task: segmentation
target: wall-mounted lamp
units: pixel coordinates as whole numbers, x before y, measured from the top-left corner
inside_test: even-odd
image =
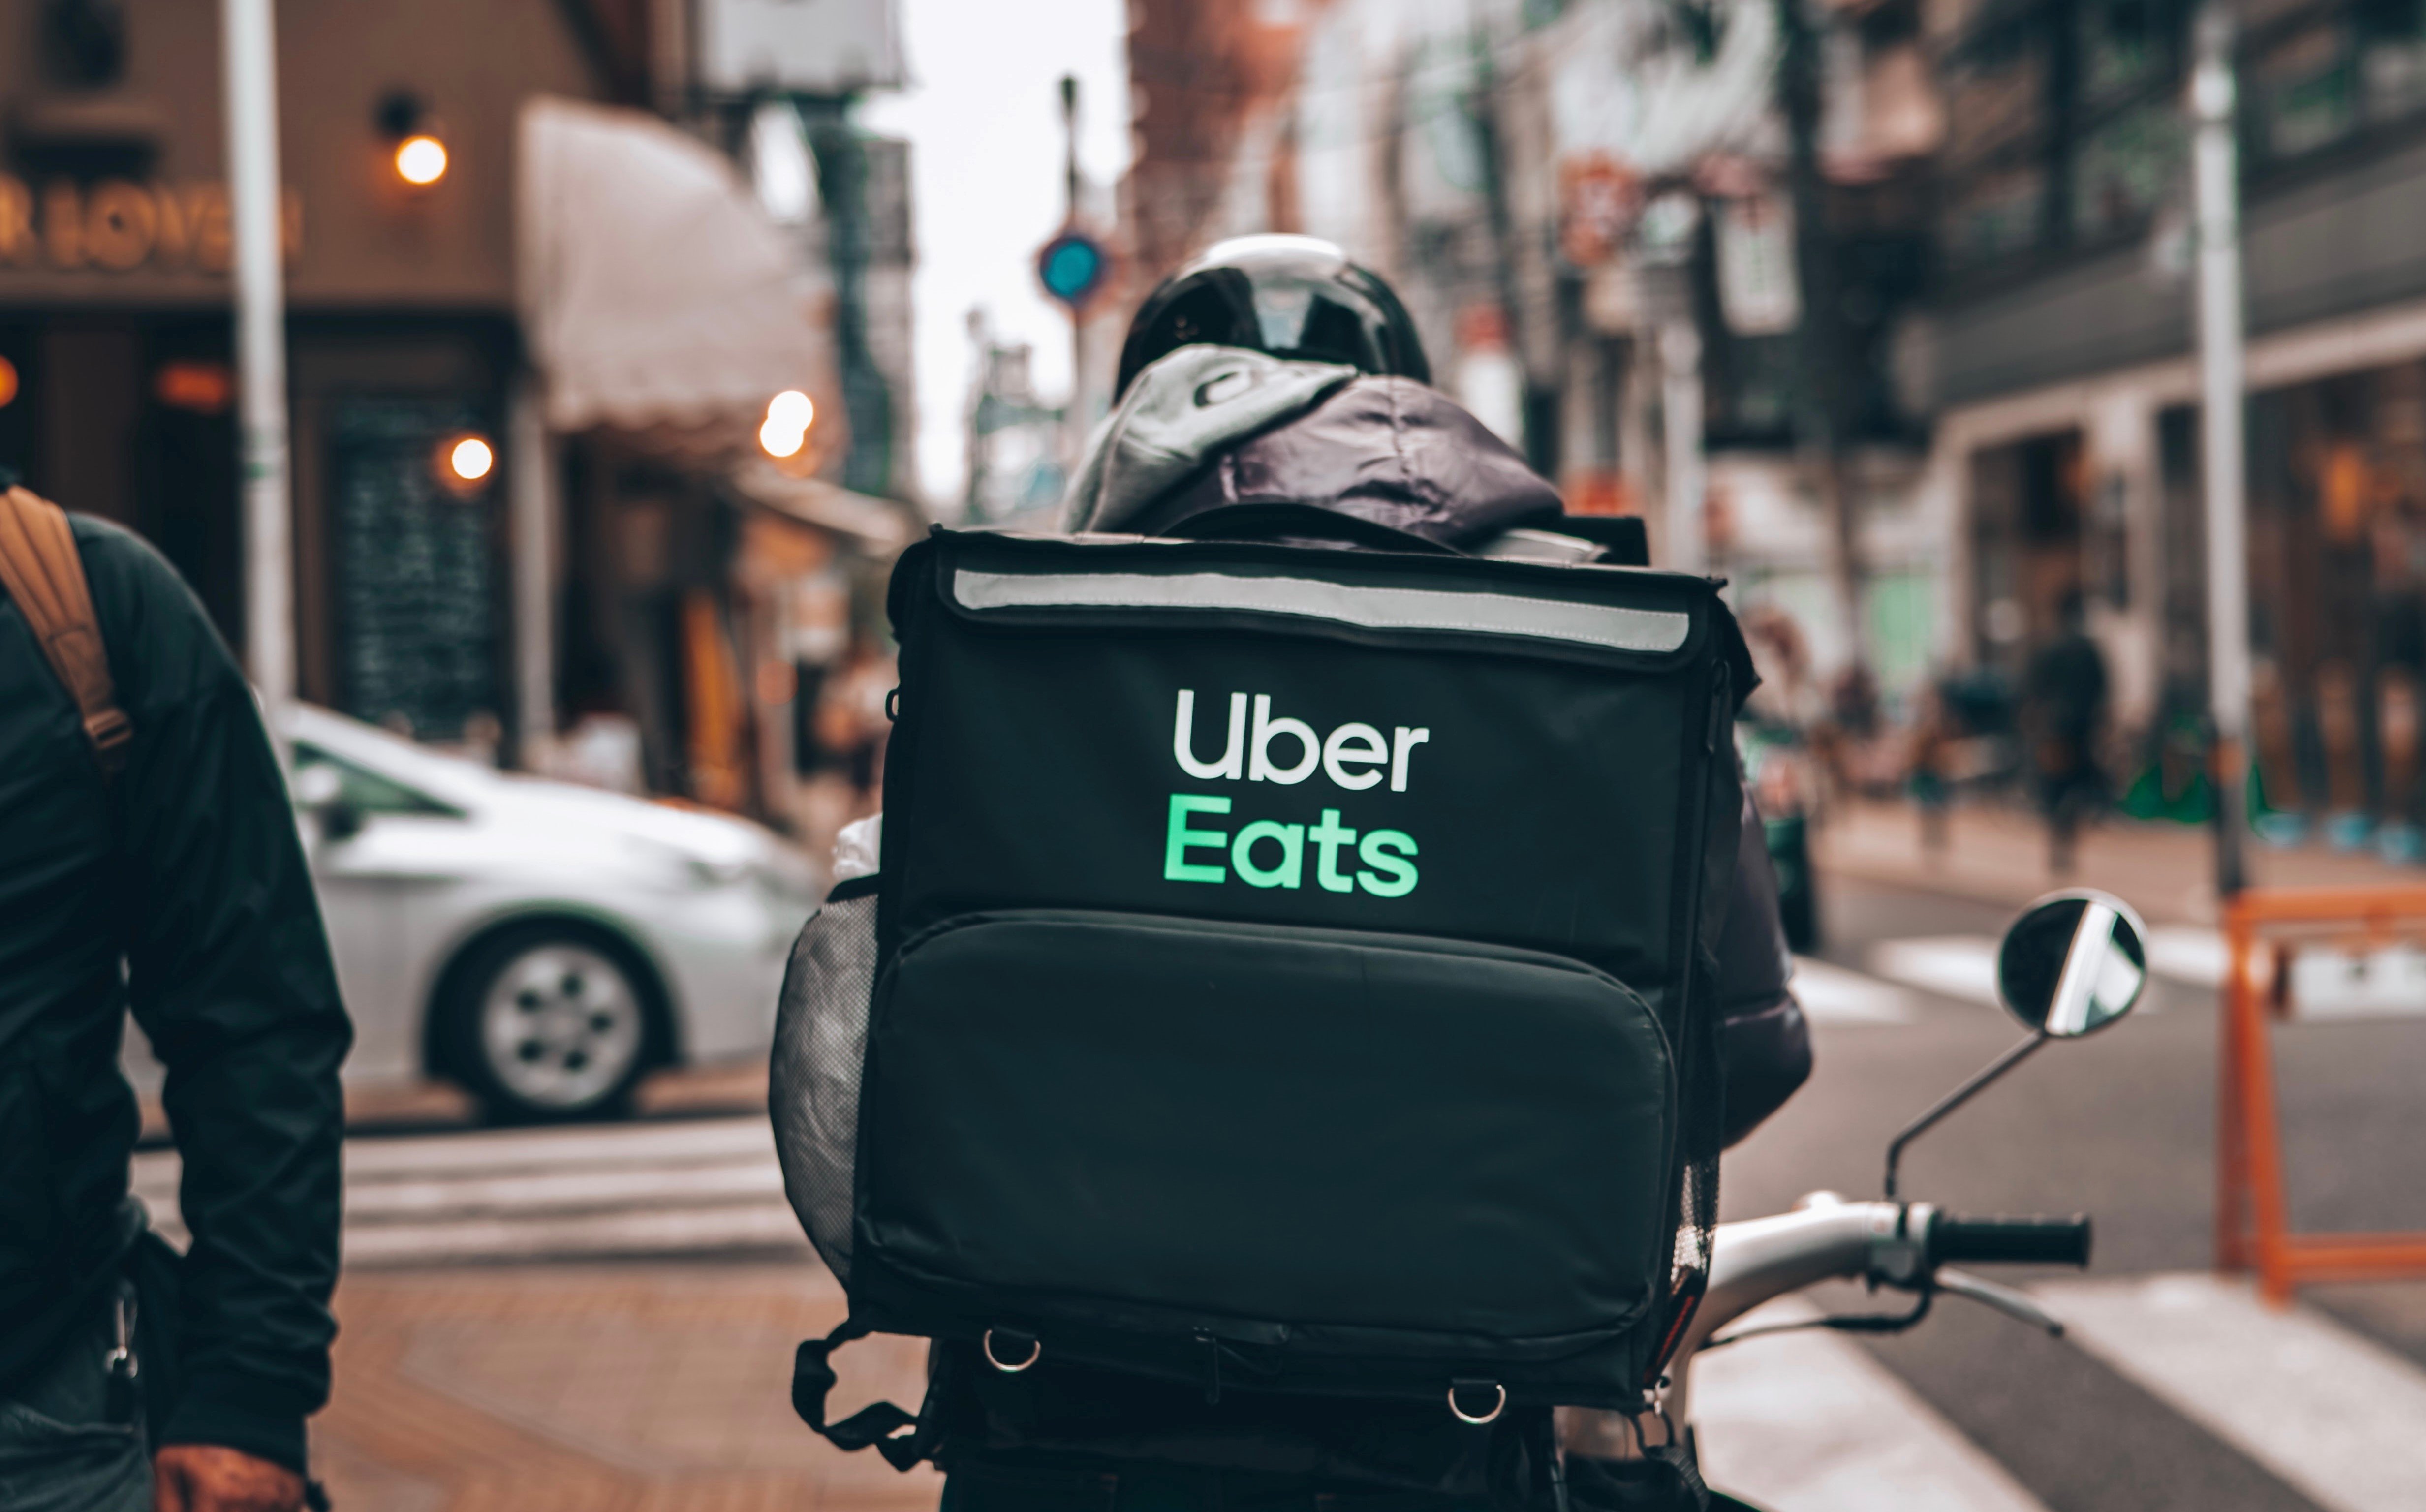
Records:
[[[20,378],[18,371],[14,364],[5,357],[0,357],[0,409],[5,409],[15,399],[20,390]]]
[[[447,170],[448,157],[444,144],[432,136],[419,135],[406,139],[397,146],[395,155],[396,169],[400,178],[416,186],[426,186],[435,184]]]
[[[226,413],[233,402],[235,388],[234,373],[228,363],[208,361],[182,360],[163,363],[154,374],[154,395],[163,406],[206,415]]]
[[[467,483],[476,483],[485,478],[493,468],[493,450],[484,439],[475,436],[460,439],[449,451],[449,468],[458,478]]]
[[[461,431],[447,436],[439,442],[432,458],[432,469],[440,484],[456,494],[467,498],[480,491],[493,472],[496,459],[492,441],[477,432]]]
[[[393,167],[399,180],[416,188],[427,188],[438,183],[449,169],[449,152],[421,99],[409,91],[396,90],[382,99],[374,116],[378,130],[393,144]]]

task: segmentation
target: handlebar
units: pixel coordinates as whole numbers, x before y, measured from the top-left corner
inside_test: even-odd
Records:
[[[1690,1415],[1688,1367],[1695,1352],[1736,1320],[1770,1300],[1830,1279],[1864,1280],[1911,1291],[1931,1285],[1997,1310],[2034,1327],[2059,1333],[2061,1325],[2027,1295],[1949,1267],[1952,1262],[2087,1264],[2093,1228],[2088,1216],[1967,1218],[1945,1213],[1925,1202],[1848,1201],[1828,1193],[1813,1193],[1789,1213],[1718,1225],[1706,1293],[1676,1350],[1677,1384],[1668,1407],[1679,1423]],[[1612,1458],[1634,1458],[1638,1445],[1621,1414],[1561,1408],[1571,1444],[1588,1445],[1582,1452]]]
[[[2065,1218],[2000,1216],[1973,1218],[1939,1213],[1927,1232],[1930,1265],[1965,1262],[2088,1265],[2092,1247],[2093,1225],[2087,1214]]]
[[[1718,1226],[1706,1295],[1685,1338],[1683,1353],[1690,1354],[1731,1321],[1770,1299],[1831,1278],[1864,1279],[1909,1289],[1927,1281],[1942,1266],[1965,1262],[2086,1265],[2091,1252],[2092,1224],[2088,1216],[1970,1218],[1944,1212],[1927,1203],[1852,1202],[1822,1193],[1806,1198],[1794,1212]]]

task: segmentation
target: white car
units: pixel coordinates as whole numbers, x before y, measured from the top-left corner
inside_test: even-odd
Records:
[[[818,877],[804,857],[768,830],[739,819],[496,770],[441,754],[322,709],[298,705],[290,711],[297,802],[345,999],[357,1029],[347,1079],[364,1083],[436,1076],[463,1086],[499,1120],[555,1118],[618,1111],[639,1076],[656,1067],[766,1053],[788,946],[817,902]]]

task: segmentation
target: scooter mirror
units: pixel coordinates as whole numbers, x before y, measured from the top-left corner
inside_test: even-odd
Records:
[[[2031,905],[2007,930],[1997,959],[1999,993],[2005,1008],[2027,1028],[2052,1037],[2078,1037],[2122,1018],[2141,998],[2147,980],[2146,930],[2130,906],[2107,893],[2082,890],[2052,894]]]

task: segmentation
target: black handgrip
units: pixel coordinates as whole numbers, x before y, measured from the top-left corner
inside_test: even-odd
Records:
[[[1929,1246],[1931,1263],[1969,1262],[2088,1265],[2094,1231],[2090,1217],[2084,1214],[2065,1218],[1995,1216],[1977,1219],[1940,1214],[1930,1228]]]

